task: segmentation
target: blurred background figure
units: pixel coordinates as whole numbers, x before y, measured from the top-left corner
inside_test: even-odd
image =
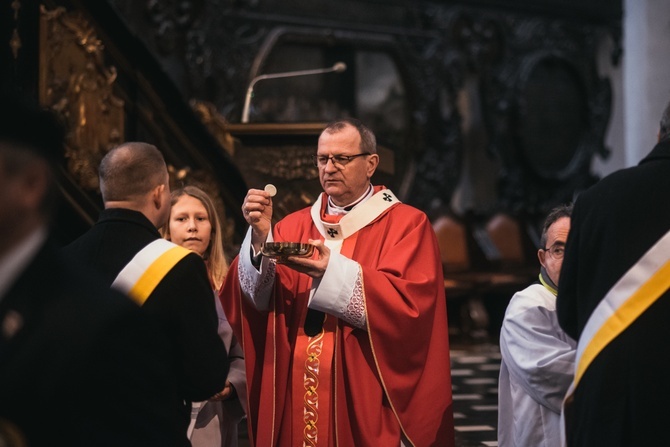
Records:
[[[13,446],[176,446],[182,437],[174,429],[178,416],[169,403],[176,394],[176,383],[165,373],[170,369],[164,355],[168,345],[148,321],[135,303],[106,286],[91,272],[62,258],[50,236],[49,222],[56,208],[58,190],[55,184],[52,165],[63,153],[63,130],[51,114],[13,96],[1,95],[0,100],[0,445]]]
[[[555,207],[547,217],[543,227],[538,258],[541,265],[539,281],[518,292],[512,297],[505,314],[500,335],[501,365],[499,382],[498,443],[499,447],[530,446],[560,447],[560,416],[562,400],[573,378],[576,342],[559,327],[556,311],[556,297],[565,246],[570,227],[571,205]]]
[[[219,217],[212,200],[206,192],[195,186],[186,186],[172,192],[171,211],[168,223],[161,231],[165,238],[202,256],[208,271],[219,321],[218,332],[229,354],[230,369],[224,390],[208,401],[193,404],[189,437],[194,447],[208,447],[212,446],[233,447],[238,445],[238,425],[246,413],[246,383],[243,352],[235,337],[224,313],[218,294],[228,269],[222,242],[222,229]]]

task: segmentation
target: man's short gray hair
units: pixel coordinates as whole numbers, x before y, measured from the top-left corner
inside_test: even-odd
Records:
[[[138,142],[129,142],[121,145],[108,152],[102,160],[98,170],[100,182],[100,187],[104,202],[132,200],[149,192],[157,186],[166,182],[167,170],[165,161],[160,151],[154,145]]]
[[[361,138],[360,149],[362,153],[377,154],[376,138],[373,132],[359,120],[355,118],[346,118],[328,123],[323,132],[323,133],[334,134],[339,132],[347,126],[352,126],[357,130]]]
[[[573,208],[573,204],[563,204],[565,205],[560,205],[552,209],[547,216],[543,225],[541,237],[541,248],[545,250],[547,241],[547,233],[550,226],[560,219],[564,217],[570,218],[572,214]]]

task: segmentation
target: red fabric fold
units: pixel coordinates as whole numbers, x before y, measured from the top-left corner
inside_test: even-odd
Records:
[[[435,236],[425,214],[409,206],[398,203],[358,233],[358,240],[352,256],[362,267],[368,331],[355,328],[339,319],[335,344],[335,395],[333,399],[336,411],[334,435],[339,446],[367,445],[398,446],[402,433],[415,446],[454,446],[454,440],[447,319],[442,270]],[[269,312],[258,312],[240,293],[236,258],[221,293],[222,302],[230,323],[245,349],[248,381],[250,436],[256,446],[290,445],[283,432],[290,432],[290,416],[285,412],[296,333],[307,307],[311,278],[278,264],[273,301],[275,308]],[[311,219],[308,208],[288,216],[275,226],[274,241],[306,241],[310,239],[322,239]]]

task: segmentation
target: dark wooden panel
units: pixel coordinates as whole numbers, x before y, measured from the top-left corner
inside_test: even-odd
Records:
[[[331,101],[337,114],[360,116],[370,123],[396,166],[384,181],[394,188],[402,199],[431,213],[460,200],[465,212],[483,216],[500,210],[535,218],[597,180],[589,170],[594,157],[607,157],[604,138],[610,111],[611,93],[608,80],[599,77],[595,66],[600,39],[609,34],[615,41],[611,62],[618,63],[622,9],[620,1],[534,0],[403,1],[359,0],[302,2],[295,0],[106,0],[49,1],[46,3],[85,11],[95,24],[119,73],[117,90],[133,119],[127,120],[127,135],[155,140],[165,147],[177,169],[208,164],[226,186],[227,206],[243,226],[236,204],[243,197],[249,171],[256,170],[257,181],[267,174],[248,167],[260,153],[290,146],[285,138],[250,140],[258,129],[230,130],[242,142],[239,150],[248,160],[220,151],[225,136],[217,135],[218,142],[205,132],[188,105],[191,100],[206,101],[222,123],[239,123],[247,87],[252,77],[275,70],[303,69],[300,51],[282,52],[288,46],[322,49],[326,66],[342,58],[352,70],[328,82],[310,82],[307,90],[315,102],[293,119],[320,122],[330,118],[314,108],[320,97]],[[355,68],[362,55],[386,54],[402,88],[401,100],[379,106],[379,114],[364,115],[357,85],[364,73],[372,85],[387,65],[375,72],[373,62],[366,73]],[[316,134],[289,150],[298,161],[315,148]],[[15,72],[33,73],[29,62],[16,63],[8,53],[4,57]],[[258,95],[269,95],[267,89],[301,88],[299,83],[259,87]]]

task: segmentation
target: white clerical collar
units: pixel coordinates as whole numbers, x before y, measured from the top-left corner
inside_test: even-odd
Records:
[[[374,190],[371,197],[362,201],[349,212],[342,216],[338,223],[324,222],[321,217],[322,204],[324,197],[322,193],[311,208],[310,213],[315,226],[323,237],[326,242],[341,241],[352,235],[362,228],[366,226],[387,210],[400,202],[391,191],[387,189],[379,190],[375,195]]]
[[[46,227],[40,227],[7,253],[4,257],[0,258],[0,302],[7,291],[36,254],[47,237],[47,231]]]
[[[346,214],[350,211],[356,206],[372,197],[374,191],[373,187],[370,183],[367,191],[355,201],[347,205],[343,206],[339,206],[334,204],[330,196],[328,198],[326,214],[333,215],[341,215]]]

